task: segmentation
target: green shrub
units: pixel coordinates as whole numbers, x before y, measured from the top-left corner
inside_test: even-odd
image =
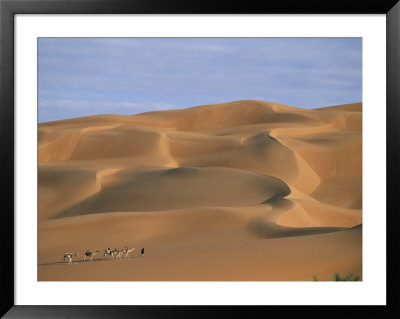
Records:
[[[334,281],[358,281],[359,279],[359,277],[357,276],[355,276],[351,273],[348,274],[344,277],[342,277],[338,274],[340,273],[335,273],[333,277]],[[313,277],[313,281],[319,281],[319,280],[314,274]]]
[[[339,273],[335,273],[334,277],[334,281],[358,281],[359,279],[359,277],[355,276],[351,273],[348,274],[344,277],[340,277]]]

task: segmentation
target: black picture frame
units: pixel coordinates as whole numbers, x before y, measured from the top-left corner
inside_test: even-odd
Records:
[[[258,312],[265,316],[282,317],[289,315],[300,317],[306,316],[353,317],[361,314],[384,318],[399,317],[398,296],[396,292],[399,286],[398,265],[396,258],[397,245],[400,241],[397,229],[399,212],[396,198],[399,156],[398,140],[400,127],[399,119],[400,99],[399,63],[400,51],[400,0],[318,0],[244,1],[239,2],[208,0],[198,1],[170,0],[87,0],[0,0],[1,37],[0,110],[0,179],[3,186],[1,193],[1,240],[3,253],[1,279],[1,307],[0,314],[6,318],[155,318],[173,317],[192,318],[215,316],[224,317],[235,315],[242,317]],[[15,160],[14,149],[14,14],[148,14],[287,14],[385,14],[387,23],[387,83],[386,154],[387,200],[386,204],[387,232],[387,276],[381,280],[386,280],[387,288],[387,306],[379,306],[228,306],[72,306],[44,306],[14,305],[14,188]]]

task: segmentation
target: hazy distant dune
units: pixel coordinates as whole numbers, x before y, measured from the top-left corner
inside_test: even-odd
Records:
[[[342,105],[325,107],[321,108],[314,109],[314,110],[323,111],[338,111],[357,112],[362,112],[362,103],[355,103],[351,104],[346,104]]]

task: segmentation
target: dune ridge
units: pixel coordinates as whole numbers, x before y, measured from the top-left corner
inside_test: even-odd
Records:
[[[203,280],[207,278],[230,280],[277,280],[284,278],[291,280],[312,280],[313,273],[327,278],[329,270],[334,272],[344,268],[361,276],[361,231],[362,213],[362,104],[358,103],[310,110],[263,101],[246,100],[177,110],[150,112],[131,116],[101,115],[70,119],[38,124],[38,184],[39,280],[83,280],[76,269],[68,268],[63,276],[56,261],[66,251],[93,249],[103,249],[110,246],[144,246],[158,254],[148,259],[170,256],[181,261],[180,269],[188,262],[183,254],[187,253],[199,263],[191,272],[183,271],[181,277],[168,267],[153,276],[162,280]],[[309,256],[310,273],[306,275],[305,268],[297,274],[279,275],[277,269],[265,263],[271,258],[283,258],[282,262],[306,262],[295,251],[296,239],[309,244],[316,238],[322,239],[321,244],[339,249],[332,252],[338,262],[328,266],[319,261],[322,247]],[[232,247],[235,243],[249,251],[256,268],[259,277],[232,269],[232,258],[238,258]],[[101,270],[105,267],[121,267],[127,272],[136,260],[132,259],[122,266],[117,264],[97,265],[85,280],[102,280]],[[221,275],[220,269],[206,276],[200,269],[206,264],[215,263],[224,263],[230,276]],[[143,260],[139,262],[147,265],[138,273],[128,275],[129,280],[149,280],[149,273],[156,267]],[[198,251],[217,251],[225,245],[230,245],[224,254],[226,261]],[[266,276],[261,267],[267,267],[276,277]],[[357,252],[351,258],[343,250],[347,248]],[[273,247],[274,243],[285,248],[285,254]],[[118,274],[103,280],[122,280]],[[349,233],[353,233],[351,242],[344,242]],[[78,263],[79,267],[86,269],[88,265]]]

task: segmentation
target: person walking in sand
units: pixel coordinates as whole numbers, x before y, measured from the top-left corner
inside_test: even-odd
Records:
[[[144,255],[144,248],[142,248],[141,253],[142,258]]]

